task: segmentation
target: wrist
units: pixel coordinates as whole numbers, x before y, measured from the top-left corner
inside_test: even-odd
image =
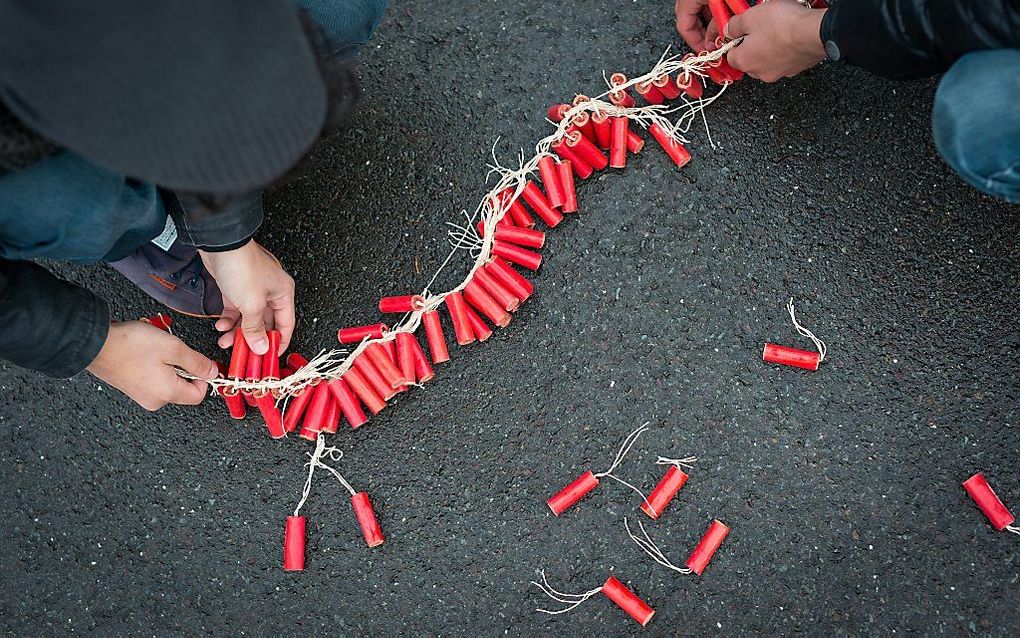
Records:
[[[828,9],[812,9],[804,12],[803,16],[798,22],[796,40],[800,46],[803,54],[811,56],[822,62],[826,57],[826,52],[821,33],[821,24]]]

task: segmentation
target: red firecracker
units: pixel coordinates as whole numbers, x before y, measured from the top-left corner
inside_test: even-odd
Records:
[[[538,162],[538,166],[540,177],[551,207],[556,208],[561,208],[565,200],[564,194],[560,185],[557,166],[555,159],[551,156],[547,155],[542,157]]]
[[[341,414],[341,410],[339,405],[331,391],[327,405],[327,409],[321,431],[322,434],[334,434],[338,431]]]
[[[629,127],[629,120],[625,117],[614,117],[611,124],[612,132],[612,136],[610,146],[610,153],[609,166],[616,168],[625,168],[627,157],[627,139],[630,132]]]
[[[364,492],[358,492],[351,496],[351,501],[359,524],[361,528],[366,542],[369,547],[375,547],[384,543],[384,538],[367,494]]]
[[[469,304],[487,317],[491,322],[500,327],[505,327],[510,323],[511,317],[503,307],[473,278],[465,286],[463,290],[464,298]]]
[[[361,373],[356,368],[350,368],[342,377],[360,400],[369,410],[374,415],[378,414],[386,405],[385,401],[377,394],[369,383]]]
[[[747,11],[750,7],[749,3],[745,0],[725,0],[726,4],[733,15],[739,15]],[[720,29],[720,34],[724,34],[724,31]]]
[[[609,94],[610,100],[614,105],[624,108],[630,108],[636,105],[632,96],[628,93],[626,89],[614,90]],[[627,77],[621,73],[613,73],[610,77],[610,85],[615,88],[624,84],[628,81]]]
[[[656,105],[661,104],[665,101],[665,97],[651,81],[645,81],[635,85],[635,89],[644,100],[650,104]]]
[[[352,344],[361,342],[364,338],[376,339],[381,338],[383,333],[388,330],[387,326],[382,323],[368,325],[344,328],[338,331],[338,339],[341,344]]]
[[[572,161],[564,159],[559,162],[558,166],[560,182],[564,192],[565,200],[562,210],[563,213],[573,213],[578,211]]]
[[[444,300],[448,308],[454,328],[456,341],[461,346],[470,344],[475,340],[475,336],[471,328],[467,315],[467,308],[462,295],[460,292],[451,292],[446,295]]]
[[[398,332],[396,336],[397,358],[399,368],[403,377],[405,386],[416,382],[414,359],[414,353],[417,343],[415,338],[411,333],[405,332]]]
[[[573,129],[579,133],[594,144],[596,141],[596,135],[594,126],[591,122],[589,113],[579,113],[572,120]]]
[[[776,363],[800,368],[808,370],[817,370],[820,363],[820,356],[819,352],[805,350],[768,343],[766,343],[763,352],[763,360],[767,362]]]
[[[676,83],[680,89],[684,91],[688,96],[694,99],[700,99],[703,94],[703,86],[698,76],[685,70],[680,72],[676,79]]]
[[[422,314],[423,325],[424,324],[432,361],[437,364],[449,361],[449,354],[446,341],[438,311],[433,310]]]
[[[281,342],[281,333],[276,330],[267,330],[268,345],[268,349],[262,360],[261,379],[278,380],[281,378],[280,367],[280,358],[279,353]]]
[[[515,296],[491,274],[484,267],[477,270],[474,275],[474,280],[478,282],[507,312],[512,312],[519,308],[521,301]]]
[[[303,438],[313,440],[327,425],[332,397],[327,383],[320,383],[312,388],[312,398],[306,410],[299,435]]]
[[[629,153],[633,154],[637,154],[644,148],[645,142],[639,135],[632,130],[629,129],[627,139],[627,148]]]
[[[569,163],[575,175],[580,179],[586,179],[592,175],[594,171],[593,167],[585,161],[567,144],[567,140],[563,139],[552,145],[552,150],[558,154],[565,163]]]
[[[247,367],[247,361],[250,351],[248,344],[244,336],[242,328],[236,328],[235,333],[227,376],[236,380],[240,380],[244,378]]]
[[[964,488],[988,519],[991,524],[996,531],[1006,530],[1020,534],[1020,527],[1012,527],[1015,519],[989,485],[980,471],[963,483]]]
[[[434,378],[434,371],[429,361],[416,338],[413,340],[414,349],[413,353],[414,359],[414,365],[415,375],[418,383],[424,383]]]
[[[173,323],[173,319],[169,314],[159,313],[153,316],[141,318],[140,320],[168,333],[171,333],[171,328]]]
[[[533,293],[534,287],[526,278],[521,275],[499,256],[494,256],[490,262],[485,266],[486,270],[496,279],[523,302]]]
[[[708,0],[708,7],[714,20],[716,26],[720,34],[726,34],[726,26],[731,16],[731,14],[726,4],[726,0]]]
[[[492,336],[493,332],[485,323],[477,313],[469,306],[465,306],[465,315],[472,330],[478,341],[483,342],[487,340]]]
[[[535,224],[534,220],[518,199],[513,199],[514,191],[511,189],[505,189],[499,196],[499,202],[494,201],[493,206],[494,211],[500,209],[499,203],[510,202],[507,214],[504,218],[504,220],[509,216],[514,226],[525,228],[533,228]]]
[[[683,145],[675,140],[656,122],[649,126],[649,131],[670,158],[678,168],[685,166],[691,160],[691,155]]]
[[[569,148],[579,157],[589,164],[594,170],[604,170],[608,165],[608,159],[595,144],[583,136],[576,133],[567,135],[567,148]]]
[[[540,267],[543,258],[540,254],[527,250],[516,245],[503,242],[497,240],[493,242],[492,254],[503,258],[513,263],[524,267],[534,271]]]
[[[641,506],[641,510],[653,519],[657,519],[678,492],[688,480],[688,475],[680,469],[679,465],[671,465],[666,473]]]
[[[327,385],[333,396],[343,415],[347,420],[351,427],[356,429],[368,421],[367,417],[364,413],[357,397],[354,392],[343,378],[329,381]]]
[[[543,248],[546,237],[546,233],[538,230],[513,227],[501,227],[497,226],[494,235],[495,240],[507,242],[521,246],[531,248]]]
[[[602,587],[602,593],[615,603],[633,619],[642,626],[646,626],[656,612],[618,580],[614,576],[610,576]]]
[[[405,313],[420,310],[424,303],[424,298],[419,295],[407,295],[405,296],[393,296],[381,298],[379,302],[379,311],[382,313]]]
[[[534,182],[528,180],[522,192],[521,196],[542,220],[548,227],[555,227],[561,222],[563,218],[561,213],[552,207],[550,202]]]
[[[284,569],[288,571],[303,571],[305,566],[305,548],[306,520],[304,516],[288,516],[286,520],[284,546]]]
[[[354,368],[365,378],[374,392],[386,402],[397,394],[397,390],[392,385],[373,363],[371,358],[364,354],[354,359],[353,364]]]
[[[599,479],[589,470],[584,473],[568,485],[547,500],[547,505],[556,516],[558,516],[567,509],[580,500],[592,490],[599,485]]]
[[[220,387],[218,392],[223,398],[231,418],[240,420],[245,418],[246,414],[246,404],[243,397],[236,389],[228,387]]]
[[[570,108],[570,105],[562,104],[556,104],[548,108],[547,115],[548,119],[555,123],[561,122]]]
[[[609,149],[610,145],[611,136],[610,117],[601,111],[595,111],[591,113],[591,121],[595,132],[596,142],[599,147],[604,150]]]
[[[285,436],[285,432],[280,411],[276,406],[276,397],[271,393],[266,390],[258,390],[253,395],[254,399],[259,410],[263,417],[269,433],[272,438],[280,438]]]
[[[686,564],[688,568],[699,575],[701,575],[707,565],[714,555],[729,532],[729,528],[725,524],[715,519],[697,546],[688,559]]]
[[[397,367],[385,348],[377,342],[368,345],[365,350],[365,353],[387,381],[393,388],[398,390],[405,384],[405,378],[402,373]]]
[[[666,99],[671,100],[675,99],[680,96],[681,91],[674,80],[669,75],[661,75],[653,81],[653,86],[659,90],[660,92]]]

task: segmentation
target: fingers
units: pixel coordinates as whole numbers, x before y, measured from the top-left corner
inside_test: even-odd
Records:
[[[240,318],[240,314],[236,308],[228,307],[226,303],[219,319],[215,323],[215,328],[221,332],[231,332],[236,326],[237,322]]]
[[[725,30],[725,36],[730,39],[735,39],[746,35],[748,32],[746,23],[748,13],[732,16],[727,22]]]
[[[705,45],[705,29],[699,16],[704,4],[698,0],[677,0],[675,7],[677,31],[686,43],[695,51],[703,50]]]
[[[288,297],[270,301],[268,305],[272,308],[275,327],[281,334],[280,352],[286,351],[289,345],[296,323],[294,295],[292,290]]]
[[[206,395],[208,390],[208,386],[205,382],[199,381],[194,381],[176,377],[172,387],[172,394],[169,402],[182,405],[199,405]]]
[[[216,364],[210,359],[186,346],[182,341],[167,363],[176,366],[196,377],[207,380],[215,379],[218,375],[218,370]]]
[[[704,47],[700,50],[709,51],[713,51],[719,48],[717,44],[720,34],[716,22],[713,20],[708,23],[706,30],[706,39]]]
[[[254,353],[262,355],[266,353],[268,349],[268,340],[263,313],[266,307],[264,300],[262,303],[256,303],[241,309],[241,325],[243,334],[251,349]]]

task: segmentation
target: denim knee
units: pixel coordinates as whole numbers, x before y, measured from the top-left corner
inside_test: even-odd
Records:
[[[932,116],[933,135],[937,148],[944,159],[965,181],[982,191],[1010,202],[1020,202],[1020,107],[1020,49],[1000,49],[969,53],[958,60],[943,77],[936,93]]]
[[[343,58],[353,56],[368,41],[378,25],[388,4],[388,0],[297,0],[297,4],[311,16],[322,30],[327,41],[328,53],[332,56]]]

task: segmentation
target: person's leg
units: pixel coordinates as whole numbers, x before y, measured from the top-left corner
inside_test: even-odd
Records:
[[[328,54],[341,59],[353,57],[369,39],[379,23],[389,0],[296,0],[296,4],[307,12],[322,29],[328,41]]]
[[[942,78],[936,93],[932,115],[933,137],[940,153],[948,164],[968,183],[982,191],[1010,202],[1020,203],[1020,49],[999,49],[973,52],[961,57]]]
[[[70,152],[61,152],[24,169],[0,175],[0,256],[10,260],[45,258],[86,263],[123,258],[154,238],[164,229],[167,217],[163,202],[155,186],[130,180],[101,168]]]

